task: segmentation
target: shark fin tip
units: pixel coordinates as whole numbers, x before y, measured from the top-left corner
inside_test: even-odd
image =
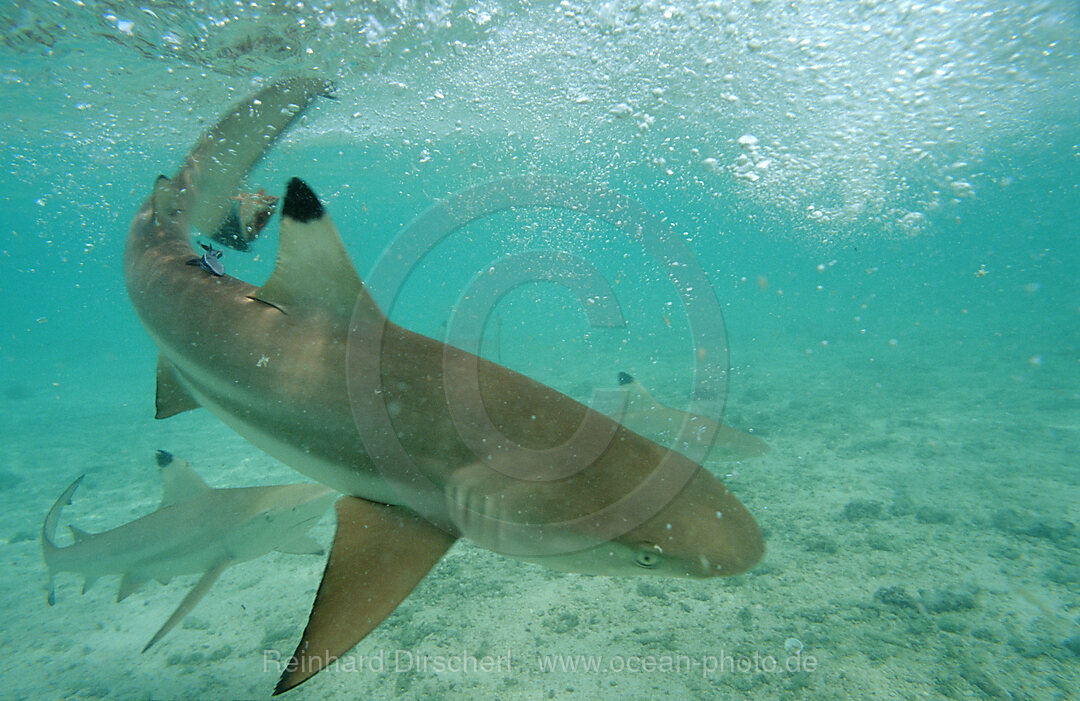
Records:
[[[278,696],[290,690],[290,689],[294,687],[286,683],[284,675],[283,675],[276,685],[271,695],[274,696]]]
[[[321,218],[324,213],[324,208],[317,196],[303,180],[295,177],[289,180],[282,210],[283,216],[304,223]]]
[[[66,504],[64,505],[71,505],[74,492],[82,482],[86,475],[84,473],[77,478],[72,484],[69,488],[70,492],[67,497]]]

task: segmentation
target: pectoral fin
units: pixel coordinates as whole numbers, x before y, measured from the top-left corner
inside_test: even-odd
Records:
[[[313,538],[305,534],[300,534],[280,544],[274,548],[276,551],[289,554],[300,554],[323,555],[324,551],[321,545]]]
[[[354,497],[343,497],[336,502],[337,526],[334,543],[303,637],[274,691],[275,695],[288,691],[306,680],[353,647],[385,619],[410,593],[457,539],[405,509],[378,504]]]
[[[145,652],[161,639],[187,615],[210,589],[224,570],[234,563],[227,558],[206,572],[192,590],[187,594],[178,607],[141,651]]]

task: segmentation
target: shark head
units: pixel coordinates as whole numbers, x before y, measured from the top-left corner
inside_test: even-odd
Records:
[[[281,487],[280,499],[271,500],[263,515],[264,521],[272,526],[287,529],[299,528],[312,525],[324,515],[338,494],[320,484],[294,484]]]
[[[743,504],[704,468],[700,468],[681,492],[655,515],[614,542],[623,548],[622,559],[633,556],[633,568],[619,567],[620,574],[652,574],[698,578],[735,575],[743,572],[758,562],[764,554],[764,540],[755,520]]]
[[[515,558],[562,571],[583,574],[704,578],[737,575],[755,565],[764,554],[764,540],[756,521],[743,504],[706,469],[674,451],[666,451],[655,444],[646,449],[616,440],[602,456],[575,476],[547,482],[507,475],[505,470],[475,464],[455,474],[446,492],[449,515],[459,533],[484,547]]]
[[[764,554],[764,540],[756,522],[744,505],[704,468],[699,468],[684,489],[656,513],[618,537],[608,540],[597,538],[593,544],[570,552],[518,558],[558,570],[585,574],[706,578],[740,574],[755,565]]]
[[[282,543],[283,534],[294,534],[301,535],[324,515],[338,495],[332,490],[317,484],[295,484],[266,488],[254,488],[250,490],[253,500],[250,506],[251,515],[229,538],[230,550],[242,559],[248,551],[262,553],[271,549],[288,550],[289,542]]]

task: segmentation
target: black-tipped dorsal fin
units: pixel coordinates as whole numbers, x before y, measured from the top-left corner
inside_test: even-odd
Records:
[[[174,460],[161,468],[161,476],[163,483],[163,496],[159,509],[178,503],[187,501],[212,489],[188,465],[186,461]]]
[[[156,375],[155,419],[164,419],[189,410],[199,408],[199,403],[188,392],[177,377],[173,365],[163,356],[159,354]]]
[[[419,517],[403,509],[346,496],[336,502],[337,524],[335,538],[305,631],[297,648],[274,692],[280,694],[302,683],[357,644],[399,605],[442,557],[456,539]]]
[[[346,319],[350,317],[358,301],[366,301],[373,310],[377,310],[354,267],[337,230],[315,193],[301,179],[293,178],[289,183],[283,204],[279,248],[276,266],[269,280],[249,296],[288,313],[298,310],[326,309]]]
[[[625,411],[629,414],[640,412],[654,412],[661,406],[644,386],[634,377],[621,371],[618,376],[619,385],[627,392],[627,398]]]

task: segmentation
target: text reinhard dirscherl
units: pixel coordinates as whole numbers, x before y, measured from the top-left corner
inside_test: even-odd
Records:
[[[631,655],[579,655],[541,654],[532,659],[514,658],[508,649],[504,655],[476,655],[466,652],[443,654],[431,654],[402,649],[378,651],[370,655],[346,655],[333,659],[312,657],[301,660],[283,659],[280,651],[263,650],[263,672],[308,671],[326,669],[332,672],[442,674],[507,673],[535,665],[541,672],[572,673],[693,673],[707,677],[726,674],[761,674],[815,672],[819,665],[815,656],[801,652],[795,654],[776,656],[755,651],[750,654],[733,654],[721,649],[718,655],[653,654]]]

